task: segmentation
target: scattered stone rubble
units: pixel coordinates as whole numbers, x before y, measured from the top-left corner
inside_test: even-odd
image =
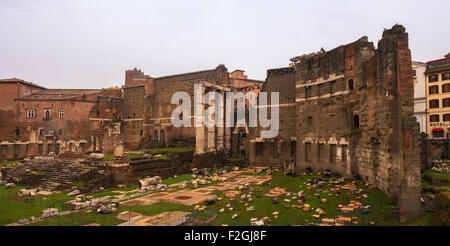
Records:
[[[44,209],[42,212],[41,218],[44,219],[52,217],[59,215],[57,214],[59,213],[57,208],[46,208],[48,209]]]
[[[104,158],[104,154],[100,153],[92,153],[89,155],[89,159],[94,160],[102,160]]]
[[[441,173],[450,173],[450,164],[448,162],[444,161],[434,161],[433,164],[432,171],[438,172]]]
[[[144,193],[154,191],[165,191],[167,188],[168,190],[168,185],[164,184],[162,184],[162,180],[161,177],[157,176],[153,176],[155,177],[149,177],[139,180],[139,192]]]

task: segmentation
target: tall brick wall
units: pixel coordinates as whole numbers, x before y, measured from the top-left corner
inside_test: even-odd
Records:
[[[295,131],[296,141],[296,165],[298,169],[329,170],[339,173],[345,177],[360,178],[375,185],[391,196],[399,199],[401,220],[410,220],[418,215],[420,208],[419,204],[420,186],[420,154],[418,142],[419,125],[413,115],[413,99],[414,91],[410,51],[408,47],[408,35],[402,26],[396,25],[391,29],[385,30],[377,48],[364,37],[354,42],[326,52],[322,49],[320,52],[293,58],[295,78],[295,83],[290,90],[295,91],[296,109]],[[275,91],[281,89],[276,87],[269,88],[271,78],[268,76],[266,90]],[[263,143],[263,152],[271,148],[268,140]],[[263,159],[254,156],[253,159],[264,163]],[[286,116],[280,115],[281,120]],[[269,157],[266,162],[271,162]]]
[[[143,128],[144,118],[144,114],[145,108],[149,106],[145,100],[145,88],[143,84],[139,86],[125,87],[123,95],[122,116],[122,130],[125,147],[132,149],[138,148],[140,145],[144,137]]]
[[[296,144],[295,138],[296,126],[295,122],[296,118],[295,95],[295,72],[293,68],[283,68],[279,69],[268,70],[267,74],[267,78],[260,92],[268,92],[268,103],[270,103],[270,92],[279,92],[279,109],[280,127],[278,137],[273,139],[267,139],[262,142],[255,140],[260,137],[261,127],[249,128],[250,133],[249,136],[250,141],[248,149],[249,153],[249,160],[251,165],[282,165],[286,161],[295,158]],[[268,114],[270,114],[270,110],[268,110]]]

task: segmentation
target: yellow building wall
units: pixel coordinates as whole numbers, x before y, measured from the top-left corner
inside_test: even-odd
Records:
[[[442,80],[442,74],[450,71],[449,69],[445,71],[433,72],[426,74],[426,85],[427,107],[427,134],[432,138],[432,130],[435,128],[440,128],[444,129],[444,137],[446,137],[448,132],[450,136],[450,121],[444,121],[444,114],[450,114],[450,107],[444,107],[443,100],[450,97],[450,92],[443,93],[443,84],[450,84],[450,80]],[[435,99],[439,100],[439,108],[430,108],[430,101]],[[438,87],[438,94],[430,94],[430,86],[435,86],[436,84]],[[439,115],[439,122],[430,122],[430,115]],[[430,82],[429,79],[431,75],[438,75],[438,81],[434,82]]]

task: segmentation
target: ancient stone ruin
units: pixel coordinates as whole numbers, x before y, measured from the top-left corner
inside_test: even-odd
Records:
[[[390,196],[399,198],[401,221],[410,220],[418,216],[420,209],[419,197],[420,193],[419,126],[413,115],[413,98],[414,90],[412,74],[411,55],[408,45],[408,35],[402,25],[396,25],[384,31],[376,49],[366,36],[352,43],[340,46],[334,49],[297,57],[291,59],[292,65],[287,68],[269,70],[262,91],[280,91],[280,133],[277,139],[259,139],[260,128],[251,132],[250,155],[250,164],[255,165],[270,165],[294,157],[297,169],[329,170],[350,178],[361,178],[373,184]]]

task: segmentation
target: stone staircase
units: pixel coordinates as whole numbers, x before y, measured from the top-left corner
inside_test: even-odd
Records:
[[[48,190],[50,191],[58,189],[72,186],[72,181],[77,179],[83,175],[86,174],[92,170],[91,168],[75,162],[58,160],[42,161],[38,161],[32,160],[22,164],[15,168],[8,171],[7,174],[7,178],[18,181],[20,181],[24,176],[33,172],[45,174],[43,178],[39,181],[39,186],[41,190]]]

